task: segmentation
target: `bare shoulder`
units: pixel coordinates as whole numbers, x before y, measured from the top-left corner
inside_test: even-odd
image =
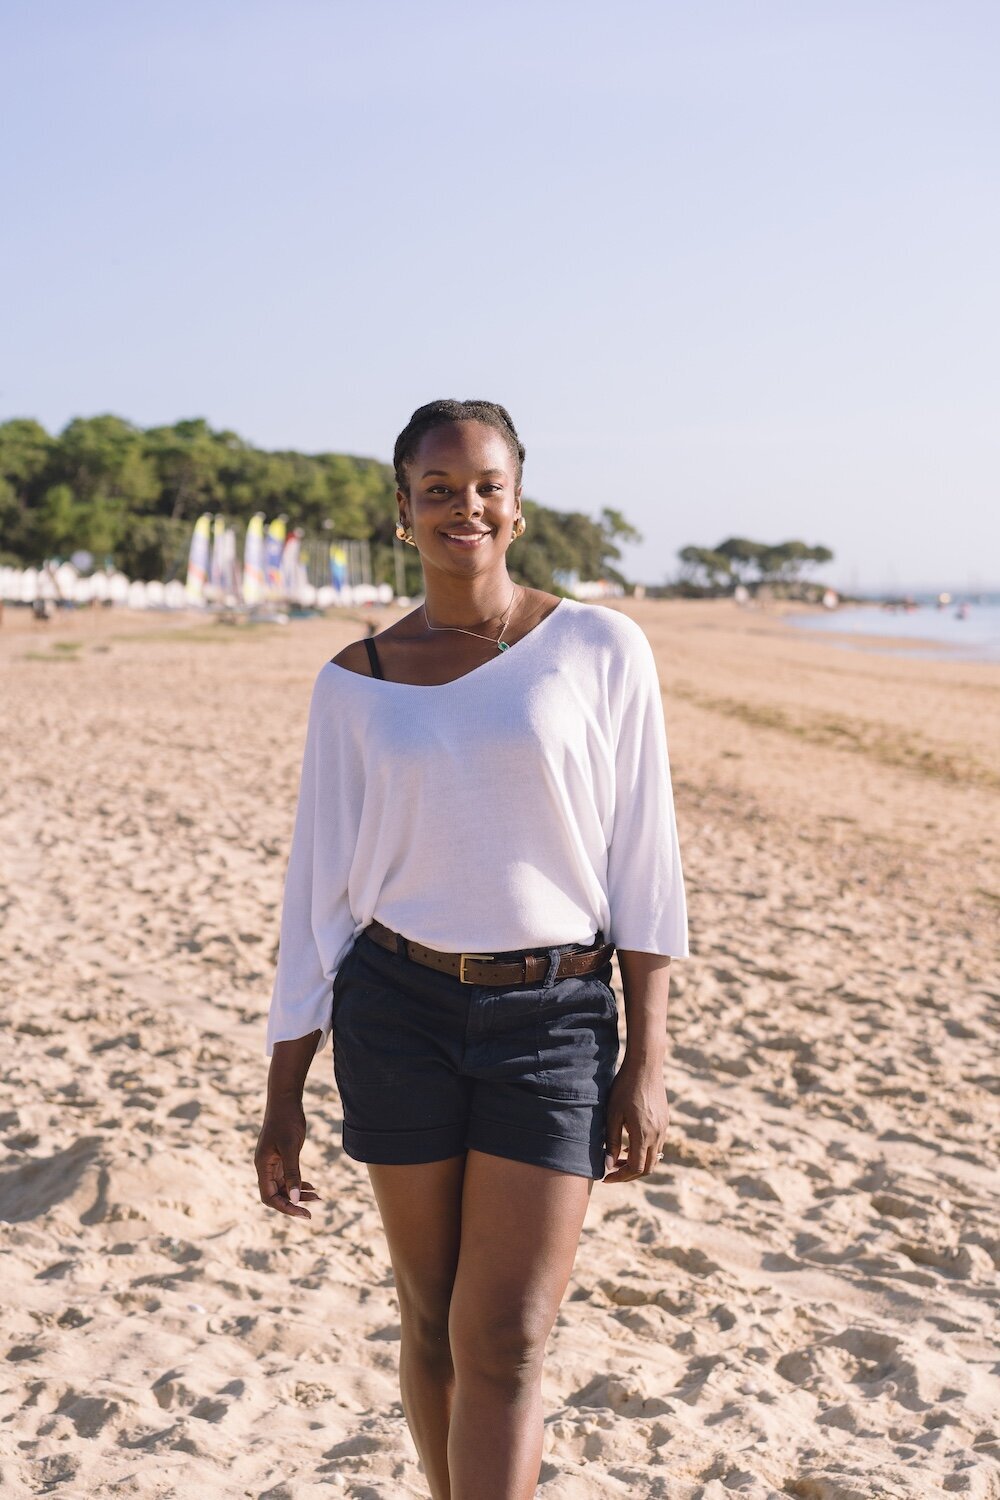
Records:
[[[390,661],[397,644],[407,642],[417,633],[420,611],[415,610],[380,631],[368,637],[374,640],[380,660],[386,655],[386,647]],[[359,675],[371,677],[371,666],[364,637],[349,644],[331,659],[333,663]]]
[[[335,664],[359,675],[372,676],[367,649],[362,639],[349,644],[330,660]]]
[[[530,621],[532,625],[538,623],[554,610],[561,601],[560,597],[545,591],[525,586],[522,593],[521,606],[524,618]]]

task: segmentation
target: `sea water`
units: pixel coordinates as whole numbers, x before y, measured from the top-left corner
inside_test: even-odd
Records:
[[[891,609],[878,605],[843,605],[834,610],[785,617],[787,622],[798,628],[847,636],[876,636],[903,642],[926,643],[927,649],[907,649],[906,654],[939,659],[1000,660],[1000,602],[991,597],[988,602],[965,604],[960,615],[961,600],[940,608],[933,604],[922,604],[910,611]]]

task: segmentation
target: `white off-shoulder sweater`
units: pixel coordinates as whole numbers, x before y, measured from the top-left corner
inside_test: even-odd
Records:
[[[688,953],[686,910],[659,683],[651,647],[638,624],[616,610],[565,599],[525,637],[465,676],[438,686],[415,686],[363,676],[330,662],[321,667],[312,694],[293,837],[285,882],[278,957],[266,1037],[267,1056],[276,1042],[321,1031],[321,1048],[330,1034],[332,981],[358,933],[374,918],[406,937],[439,950],[488,953],[593,941],[598,929],[619,948],[682,957]]]

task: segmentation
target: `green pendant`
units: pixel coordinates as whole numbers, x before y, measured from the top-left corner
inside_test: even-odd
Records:
[[[510,649],[509,643],[498,641],[497,646],[498,651],[502,652],[506,651]]]

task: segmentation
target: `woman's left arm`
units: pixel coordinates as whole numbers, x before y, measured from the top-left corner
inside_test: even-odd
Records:
[[[607,1149],[605,1182],[624,1182],[650,1174],[659,1158],[670,1120],[663,1074],[667,1040],[667,1011],[671,957],[638,951],[618,949],[618,956],[624,995],[627,1034],[624,1057],[610,1092],[607,1114]],[[628,1137],[627,1151],[623,1156],[623,1133]]]

